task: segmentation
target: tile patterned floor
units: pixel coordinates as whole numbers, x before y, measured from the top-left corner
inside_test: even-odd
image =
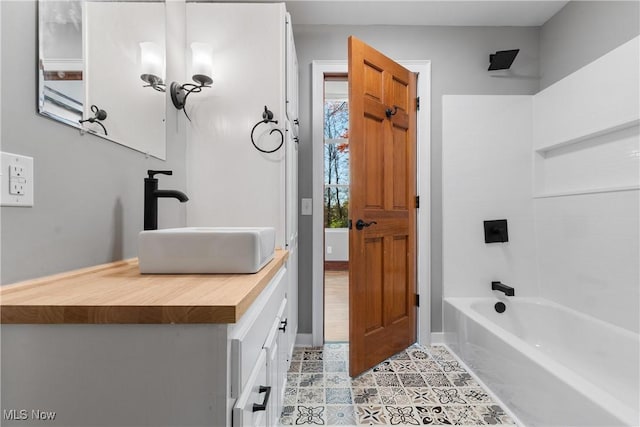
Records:
[[[348,344],[331,343],[321,347],[296,348],[288,374],[283,413],[280,419],[281,425],[351,425],[449,425],[468,426],[491,425],[517,425],[508,415],[455,359],[445,347],[435,346],[427,348],[415,345],[383,362],[353,380],[348,375]]]

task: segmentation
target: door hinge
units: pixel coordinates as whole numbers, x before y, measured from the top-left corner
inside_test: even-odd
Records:
[[[418,208],[420,207],[420,196],[416,196],[415,199],[415,207]]]
[[[420,97],[417,97],[416,100],[416,110],[420,110]]]
[[[352,221],[350,218],[348,221],[348,229],[351,230],[352,228]]]
[[[418,308],[420,305],[420,301],[419,294],[416,294],[415,297],[415,304]]]

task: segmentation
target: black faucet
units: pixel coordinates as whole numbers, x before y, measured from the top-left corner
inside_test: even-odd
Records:
[[[514,288],[506,285],[498,281],[492,281],[491,284],[491,289],[503,292],[506,296],[514,296]]]
[[[188,201],[188,197],[182,192],[174,190],[158,190],[158,179],[153,176],[159,174],[172,175],[172,171],[166,171],[148,170],[148,178],[144,179],[145,183],[144,206],[144,230],[157,230],[158,198],[175,198],[183,203]]]

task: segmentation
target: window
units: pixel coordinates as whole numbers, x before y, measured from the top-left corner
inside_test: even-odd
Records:
[[[333,79],[325,80],[324,126],[324,228],[346,228],[348,224],[349,186],[349,156],[348,133],[349,118],[348,111],[348,81],[343,78],[338,80]]]

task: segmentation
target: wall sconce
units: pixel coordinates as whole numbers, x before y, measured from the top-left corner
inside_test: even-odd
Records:
[[[141,73],[140,77],[147,85],[142,87],[151,87],[157,91],[162,92],[166,90],[163,78],[165,66],[164,65],[164,55],[159,45],[153,42],[139,42],[140,50],[140,61]]]
[[[210,87],[213,81],[211,77],[213,68],[213,62],[212,55],[213,49],[211,45],[207,43],[191,43],[192,57],[192,78],[197,84],[186,83],[181,85],[176,82],[172,82],[170,88],[171,98],[175,108],[184,110],[187,98],[192,93],[202,92],[202,88]],[[185,110],[185,115],[189,118],[186,112]]]

